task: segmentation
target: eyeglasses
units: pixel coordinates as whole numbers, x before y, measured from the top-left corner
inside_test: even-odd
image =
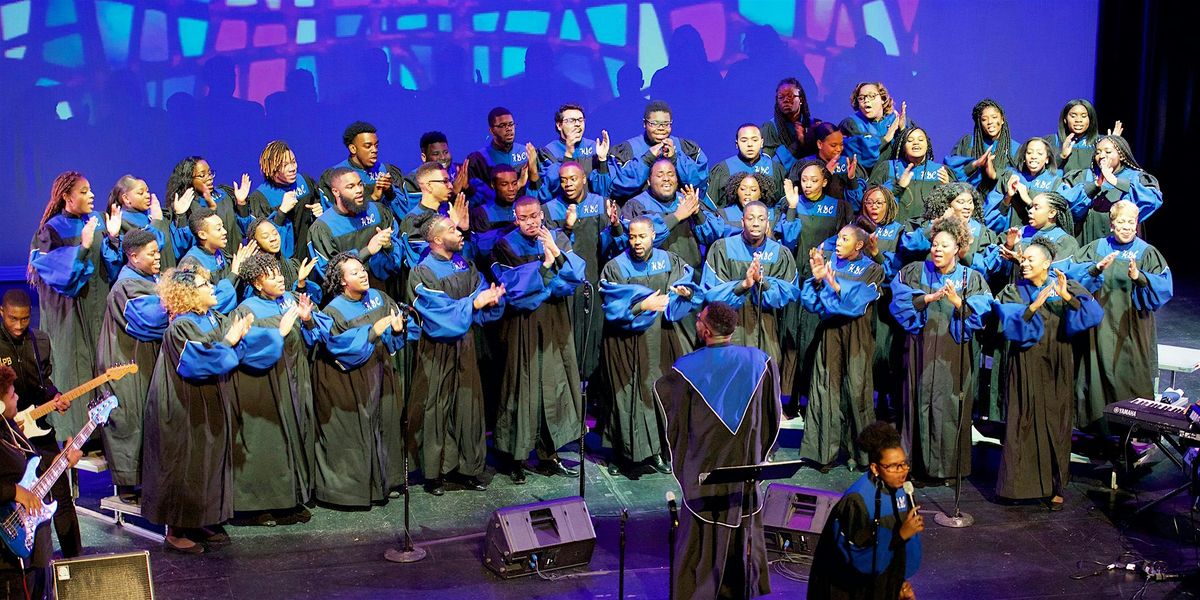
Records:
[[[789,93],[781,93],[776,96],[777,100],[782,101],[790,99],[797,99],[801,97],[800,91]]]
[[[430,183],[441,183],[448,186],[452,183],[452,180],[448,179],[429,179],[431,180],[426,180]]]
[[[911,468],[911,461],[902,461],[904,462],[885,464],[879,464],[880,468],[887,472],[896,473],[908,470]]]
[[[858,100],[861,102],[866,102],[874,100],[879,98],[882,96],[878,93],[871,93],[867,94],[861,94],[857,96]]]
[[[203,173],[194,173],[193,178],[196,179],[215,179],[215,171],[210,170],[210,171]]]
[[[542,214],[539,212],[531,215],[524,215],[516,216],[516,221],[522,223],[526,223],[536,221],[542,219]]]
[[[585,122],[585,117],[567,117],[562,119],[562,123],[569,125],[581,124]]]
[[[646,125],[652,128],[659,129],[663,129],[668,128],[672,125],[672,121],[667,121],[645,120]]]
[[[514,120],[509,122],[505,122],[499,123],[492,125],[493,128],[505,130],[511,129],[515,129],[515,124]]]

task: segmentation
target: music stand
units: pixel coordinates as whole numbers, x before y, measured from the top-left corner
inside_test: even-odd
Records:
[[[699,485],[716,485],[741,483],[743,492],[742,497],[744,510],[751,483],[756,483],[760,481],[786,479],[793,477],[805,463],[801,460],[767,463],[723,467],[719,467],[709,472],[699,474]],[[744,598],[750,598],[752,586],[749,568],[750,564],[747,557],[743,557]],[[738,525],[738,529],[742,529],[744,518]],[[749,544],[749,539],[747,535],[743,540]]]

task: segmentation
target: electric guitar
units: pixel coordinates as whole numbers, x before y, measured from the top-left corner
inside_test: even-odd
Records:
[[[28,460],[25,473],[19,484],[36,496],[43,509],[39,516],[30,515],[24,506],[14,501],[0,508],[0,538],[14,554],[21,558],[28,558],[32,553],[36,528],[52,517],[57,507],[56,500],[46,504],[43,500],[52,486],[68,467],[67,451],[80,449],[97,427],[107,422],[110,413],[119,404],[116,396],[109,396],[97,402],[89,411],[89,421],[65,447],[63,451],[39,479],[36,474],[41,458],[36,456]]]
[[[61,394],[60,399],[70,402],[79,397],[108,382],[118,380],[129,374],[138,372],[138,365],[134,363],[114,365],[107,369],[104,373],[93,378],[79,386],[67,392]],[[39,437],[50,433],[50,431],[39,427],[36,421],[54,411],[53,400],[38,406],[30,406],[19,413],[13,418],[27,438]]]

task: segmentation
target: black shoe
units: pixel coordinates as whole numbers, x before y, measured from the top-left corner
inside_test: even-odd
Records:
[[[655,455],[650,460],[650,466],[656,471],[661,474],[672,474],[672,469],[670,465],[666,463],[660,455]]]
[[[230,524],[236,526],[251,526],[274,527],[280,523],[270,512],[265,512],[247,513],[237,516],[230,520]]]
[[[545,475],[550,476],[579,477],[578,470],[566,467],[558,458],[542,461],[539,465],[539,472]]]
[[[618,476],[622,474],[622,467],[615,462],[609,462],[606,468],[609,475],[614,476]]]
[[[520,464],[515,464],[510,471],[510,478],[515,485],[522,485],[526,483],[525,468]]]
[[[445,492],[442,479],[438,478],[436,479],[427,479],[424,484],[424,488],[427,493],[436,496],[442,496]]]
[[[298,524],[299,523],[306,523],[310,521],[312,516],[310,511],[301,505],[298,509],[294,509],[276,517],[276,523],[281,526]]]
[[[194,555],[203,554],[205,551],[205,546],[202,544],[193,540],[193,545],[185,547],[173,544],[166,538],[164,538],[163,547],[165,551],[189,555]]]
[[[462,488],[469,491],[486,491],[488,488],[486,484],[481,481],[477,476],[465,476],[459,475],[453,478],[452,482]]]
[[[119,499],[122,503],[135,506],[140,504],[140,494],[135,485],[134,486],[117,485],[116,487],[118,500]]]

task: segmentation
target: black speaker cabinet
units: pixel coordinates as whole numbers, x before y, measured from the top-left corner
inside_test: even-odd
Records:
[[[806,554],[811,556],[815,550],[820,534],[833,507],[841,497],[839,493],[778,483],[768,485],[763,517],[765,540],[769,552]]]
[[[504,579],[508,579],[548,571],[586,565],[590,562],[594,549],[596,536],[586,504],[582,498],[573,497],[497,509],[490,518],[485,535],[484,565]]]
[[[148,551],[88,556],[52,561],[51,566],[55,596],[59,600],[93,600],[101,598],[105,600],[153,600],[154,596]]]

